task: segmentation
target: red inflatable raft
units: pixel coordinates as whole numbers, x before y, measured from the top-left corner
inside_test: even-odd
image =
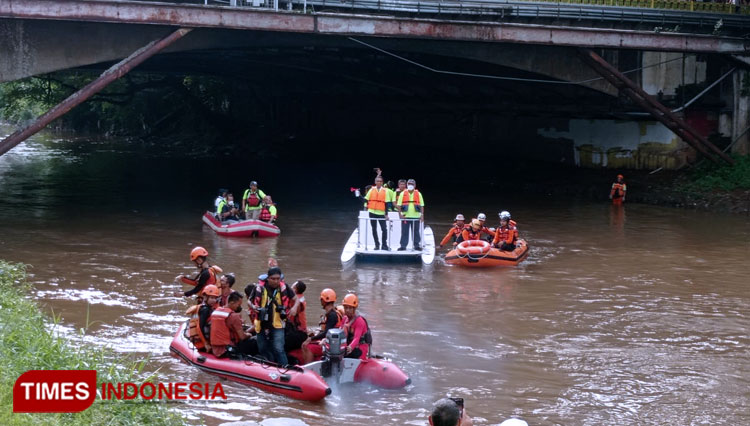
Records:
[[[488,242],[479,240],[465,241],[461,243],[454,249],[449,252],[445,257],[446,263],[451,264],[472,267],[514,266],[516,266],[528,256],[529,248],[525,240],[519,239],[516,244],[516,249],[512,251],[502,251],[496,248],[492,248]]]
[[[230,237],[277,237],[280,233],[280,229],[276,226],[272,224],[258,220],[249,220],[239,221],[221,222],[215,218],[211,212],[206,212],[201,220],[219,235]]]
[[[189,341],[185,335],[186,323],[184,323],[176,333],[170,346],[170,350],[175,357],[206,372],[267,391],[287,396],[291,398],[308,401],[318,401],[331,394],[331,389],[318,373],[298,367],[282,368],[270,363],[218,358],[208,353],[198,351]]]

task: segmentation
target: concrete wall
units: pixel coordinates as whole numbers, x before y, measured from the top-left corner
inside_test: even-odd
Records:
[[[706,79],[706,72],[707,66],[706,62],[697,60],[696,55],[668,52],[655,52],[643,51],[642,56],[641,85],[648,94],[656,95],[661,91],[664,96],[674,96],[678,86],[690,84],[703,83]]]
[[[537,129],[537,134],[543,138],[565,142],[572,142],[572,157],[576,165],[583,167],[595,167],[639,169],[676,168],[682,165],[686,159],[685,144],[673,133],[660,123],[644,121],[594,120],[573,119],[568,121],[567,127],[549,127]]]

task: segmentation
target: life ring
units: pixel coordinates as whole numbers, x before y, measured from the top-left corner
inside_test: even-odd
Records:
[[[456,248],[459,255],[484,255],[490,252],[491,246],[489,242],[482,240],[468,240],[460,243]]]

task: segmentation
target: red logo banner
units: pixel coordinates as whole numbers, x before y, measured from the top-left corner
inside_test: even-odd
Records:
[[[80,412],[91,406],[96,396],[96,381],[97,374],[96,370],[30,370],[23,374],[16,380],[13,390],[13,412],[22,413],[35,413]]]

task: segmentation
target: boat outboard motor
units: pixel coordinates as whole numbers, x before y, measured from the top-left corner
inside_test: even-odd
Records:
[[[334,328],[327,331],[326,336],[326,342],[323,346],[325,361],[321,369],[322,377],[328,377],[332,375],[338,375],[340,371],[340,364],[344,357],[346,345],[346,335],[344,329]]]

